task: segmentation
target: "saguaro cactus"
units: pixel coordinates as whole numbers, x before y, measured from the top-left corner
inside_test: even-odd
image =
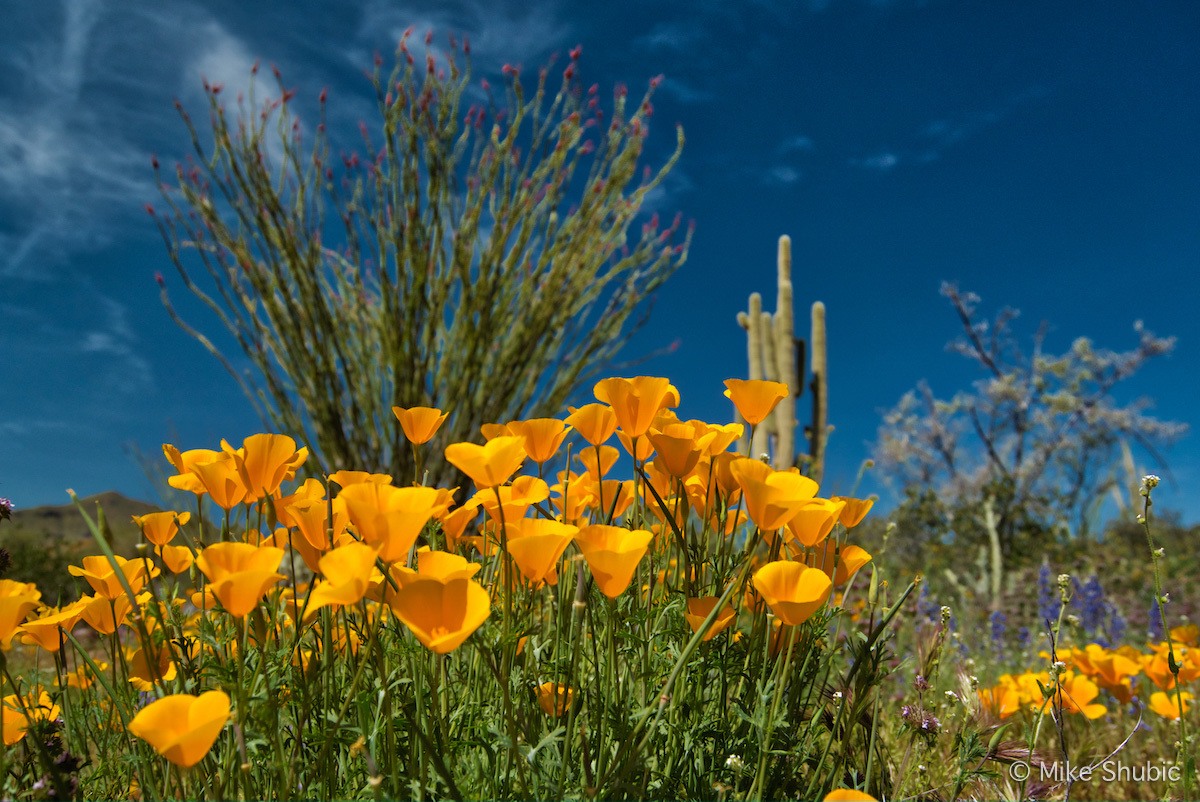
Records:
[[[829,428],[828,423],[828,402],[826,322],[825,307],[822,302],[818,301],[813,304],[811,312],[812,374],[810,385],[813,396],[813,412],[812,421],[808,434],[810,442],[810,463],[808,475],[819,483],[822,479]]]
[[[787,384],[793,393],[780,403],[773,414],[756,427],[753,442],[748,442],[748,432],[741,444],[742,451],[756,457],[773,451],[773,463],[778,468],[792,466],[795,460],[796,399],[803,387],[795,378],[803,372],[803,342],[795,339],[792,304],[791,258],[790,237],[784,236],[779,239],[777,266],[778,273],[776,311],[772,313],[762,310],[762,296],[753,292],[749,297],[748,311],[738,313],[737,322],[747,331],[748,353],[748,377],[752,380],[780,381]]]

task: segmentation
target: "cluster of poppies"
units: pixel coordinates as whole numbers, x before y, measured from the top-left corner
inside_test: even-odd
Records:
[[[1126,706],[1138,698],[1146,709],[1163,718],[1174,721],[1189,711],[1194,695],[1181,687],[1200,678],[1200,626],[1189,624],[1171,629],[1171,640],[1149,644],[1144,651],[1128,644],[1112,649],[1093,642],[1081,648],[1060,649],[1057,684],[1048,672],[1028,672],[1002,675],[996,685],[977,690],[981,706],[996,719],[1004,720],[1023,710],[1036,711],[1054,703],[1056,699],[1064,712],[1082,715],[1089,719],[1101,718],[1110,712],[1105,700],[1117,707]],[[1172,656],[1179,675],[1171,670]],[[1149,682],[1144,691],[1140,676]]]
[[[295,483],[309,453],[284,434],[255,434],[236,447],[222,440],[220,450],[163,448],[175,472],[170,485],[198,497],[198,513],[168,511],[135,517],[147,543],[143,557],[93,556],[70,568],[93,592],[60,608],[41,608],[35,586],[0,581],[0,640],[6,648],[16,638],[54,652],[80,622],[108,636],[154,621],[154,606],[184,610],[192,627],[205,616],[229,616],[240,622],[260,608],[298,631],[317,624],[325,608],[376,617],[396,617],[427,650],[443,656],[463,646],[504,600],[556,586],[564,568],[612,600],[633,592],[646,599],[681,593],[686,599],[686,620],[699,639],[732,636],[769,612],[777,631],[806,623],[872,557],[843,538],[869,511],[872,501],[842,497],[819,498],[817,484],[794,468],[783,471],[729,449],[746,433],[742,423],[716,425],[677,417],[678,391],[664,378],[607,379],[595,385],[596,402],[570,410],[569,416],[484,425],[482,443],[449,444],[443,457],[474,483],[476,492],[457,504],[458,489],[397,484],[392,476],[345,469]],[[224,690],[164,695],[176,668],[168,643],[133,651],[122,661],[159,699],[140,709],[127,728],[174,764],[191,767],[207,754],[231,715],[231,700]],[[762,422],[790,390],[778,382],[729,380],[726,392],[748,427]],[[448,413],[434,408],[394,409],[406,439],[417,449],[432,440]],[[536,702],[547,716],[559,716],[573,704],[574,689],[549,681],[537,689]],[[205,498],[225,513],[220,540],[206,544],[201,518]],[[179,576],[180,597],[163,604],[158,592],[164,573]],[[621,456],[614,435],[635,468],[628,479],[609,475]],[[29,717],[46,706],[36,700],[3,707]],[[574,457],[562,461],[563,445],[574,432]],[[565,464],[548,480],[545,472],[557,458]],[[235,533],[228,522],[237,515],[247,526]],[[4,740],[10,743],[9,712],[4,713]]]

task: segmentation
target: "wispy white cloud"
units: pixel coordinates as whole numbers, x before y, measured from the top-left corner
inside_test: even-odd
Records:
[[[944,152],[959,145],[982,131],[1001,123],[1026,104],[1047,97],[1051,91],[1045,86],[1033,86],[985,109],[973,110],[937,118],[924,126],[904,146],[889,146],[863,156],[850,158],[849,164],[865,169],[888,172],[902,165],[928,163],[940,159]]]
[[[796,168],[789,165],[776,165],[767,169],[763,177],[763,182],[769,185],[784,186],[793,184],[799,181],[802,177],[802,172]]]
[[[889,151],[884,151],[863,157],[849,160],[852,165],[881,172],[888,172],[894,169],[900,162],[900,158],[895,152]]]
[[[706,35],[699,23],[694,21],[674,21],[658,23],[647,33],[635,38],[632,43],[635,48],[650,51],[667,51],[679,53],[698,47]]]
[[[684,104],[695,104],[709,102],[715,99],[715,95],[710,91],[676,77],[667,76],[662,85],[661,90]]]

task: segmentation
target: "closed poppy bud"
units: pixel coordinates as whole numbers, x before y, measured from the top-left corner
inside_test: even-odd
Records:
[[[230,717],[230,697],[222,691],[214,690],[200,695],[180,694],[165,697],[146,706],[129,722],[128,731],[148,743],[161,755],[173,764],[186,768],[194,766],[208,754]]]
[[[576,534],[576,543],[587,562],[598,586],[605,595],[614,599],[626,590],[640,561],[644,556],[653,537],[653,533],[646,530],[629,530],[619,527],[595,524],[583,528]]]
[[[762,380],[745,380],[731,379],[725,381],[726,389],[724,395],[732,400],[739,413],[751,425],[757,425],[769,416],[780,400],[787,397],[789,390],[787,385],[779,382]]]
[[[400,589],[391,605],[399,618],[425,647],[438,654],[446,654],[459,647],[490,615],[490,596],[485,588],[472,580],[461,578],[443,580],[421,576]]]
[[[167,511],[146,514],[141,516],[131,516],[135,524],[139,526],[147,541],[155,545],[165,545],[171,541],[179,530],[179,526],[187,524],[190,519],[190,512],[177,512]]]
[[[687,608],[686,619],[693,632],[697,632],[711,613],[713,608],[720,599],[715,596],[696,598],[688,598],[686,604]],[[729,627],[734,621],[736,617],[735,610],[727,604],[720,611],[703,637],[703,641],[709,641]]]
[[[391,409],[399,421],[402,429],[409,442],[416,445],[424,444],[433,438],[449,415],[438,409],[427,407],[418,407],[404,408],[396,406]]]
[[[547,716],[562,717],[573,702],[574,694],[572,689],[560,683],[546,682],[537,687],[537,699],[539,706]]]
[[[520,467],[526,456],[522,438],[514,436],[500,436],[481,446],[470,443],[457,443],[447,446],[445,452],[446,460],[471,478],[479,489],[495,487],[505,483]]]
[[[586,440],[591,446],[599,446],[605,443],[617,429],[617,419],[611,407],[597,403],[591,403],[578,408],[568,407],[571,413],[565,421]]]
[[[666,378],[641,376],[631,379],[617,378],[605,379],[595,384],[594,393],[599,401],[607,403],[611,406],[622,431],[631,438],[638,438],[646,434],[660,410],[667,407],[676,407],[680,403],[677,389]]]
[[[822,571],[796,562],[784,560],[768,563],[756,571],[753,577],[754,586],[775,615],[786,625],[793,626],[801,624],[814,614],[828,600],[832,587],[831,579]]]

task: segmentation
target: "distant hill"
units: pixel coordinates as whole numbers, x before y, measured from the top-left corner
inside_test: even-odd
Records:
[[[43,601],[51,604],[76,598],[87,587],[85,583],[70,576],[66,569],[69,564],[79,564],[83,556],[100,553],[84,519],[74,504],[13,510],[11,520],[0,521],[0,546],[8,550],[12,558],[12,566],[5,578],[36,583],[43,594]],[[107,492],[81,499],[82,507],[95,521],[98,505],[103,508],[114,551],[122,556],[133,557],[140,538],[139,530],[130,517],[157,511],[157,506],[128,498],[116,492]]]
[[[92,536],[77,507],[72,503],[14,510],[11,520],[0,525],[0,545],[7,537],[19,535],[59,541],[74,545],[72,541],[92,541]],[[138,528],[131,520],[132,515],[141,515],[159,510],[158,506],[127,498],[114,490],[82,499],[81,504],[90,516],[95,520],[98,505],[102,507],[108,524],[113,534],[114,548],[118,553],[130,554],[140,535]]]

